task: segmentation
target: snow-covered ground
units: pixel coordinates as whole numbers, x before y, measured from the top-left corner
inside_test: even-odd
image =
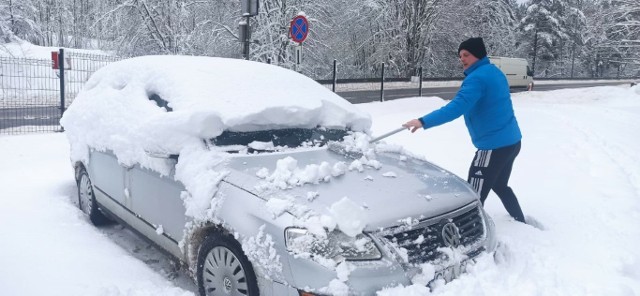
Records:
[[[508,216],[495,195],[489,195],[486,207],[495,220],[501,247],[496,260],[491,256],[484,256],[459,279],[429,291],[423,286],[391,287],[378,295],[640,295],[640,154],[640,87],[619,86],[513,94],[515,110],[524,136],[521,154],[516,160],[511,183],[528,218],[541,224],[541,229],[514,222]],[[69,158],[69,146],[63,133],[15,136],[0,136],[0,154],[4,156],[0,172],[0,295],[167,295],[193,295],[195,290],[182,271],[174,272],[165,257],[132,234],[118,226],[96,230],[75,206],[76,190]],[[462,119],[445,125],[413,134],[402,132],[384,140],[390,143],[402,144],[410,150],[461,176],[465,176],[474,152]],[[372,115],[374,136],[393,130],[409,119],[417,117],[446,103],[437,97],[408,99],[357,105]]]
[[[57,52],[61,47],[51,47],[41,46],[35,45],[23,40],[18,40],[8,43],[0,44],[0,57],[9,57],[33,59],[51,59],[51,52],[55,51]],[[110,53],[103,51],[99,50],[71,49],[70,50],[77,53],[94,54],[107,55]]]
[[[501,260],[497,265],[490,256],[482,258],[472,269],[470,273],[451,283],[434,291],[434,295],[640,295],[640,155],[640,87],[595,87],[544,92],[519,93],[513,95],[515,110],[523,133],[522,150],[516,161],[510,184],[518,196],[525,215],[541,223],[544,230],[513,222],[509,218],[498,199],[492,192],[485,206],[496,222],[498,237],[505,249],[499,253]],[[474,150],[466,135],[463,121],[457,120],[453,123],[412,135],[406,132],[387,140],[405,145],[410,150],[424,155],[429,159],[461,176],[465,176]],[[378,104],[371,104],[365,107],[374,117],[374,131],[380,133],[405,118],[418,116],[414,110],[430,110],[441,103],[417,99],[409,99]],[[382,295],[425,295],[423,287],[410,287],[401,291],[389,290]]]

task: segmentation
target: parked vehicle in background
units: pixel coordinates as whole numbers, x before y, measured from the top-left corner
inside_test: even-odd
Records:
[[[496,65],[501,71],[506,75],[510,88],[526,88],[530,91],[533,87],[533,74],[530,68],[526,59],[521,58],[499,57],[489,57],[492,64]]]
[[[451,281],[477,256],[495,250],[497,244],[493,222],[466,181],[424,159],[413,156],[397,146],[369,143],[370,116],[308,77],[277,66],[243,60],[205,57],[152,56],[135,58],[110,64],[95,73],[61,119],[71,145],[71,158],[77,179],[80,208],[96,226],[112,219],[127,225],[181,261],[192,273],[201,295],[259,295],[288,296],[311,295],[372,295],[383,288],[395,285],[410,285],[415,275],[422,272],[426,284],[432,280]]]

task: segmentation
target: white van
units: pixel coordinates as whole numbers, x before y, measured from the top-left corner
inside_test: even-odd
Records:
[[[510,88],[519,88],[524,87],[530,90],[533,88],[533,79],[531,71],[529,67],[526,59],[520,58],[498,57],[489,57],[492,64],[496,65],[506,75]]]

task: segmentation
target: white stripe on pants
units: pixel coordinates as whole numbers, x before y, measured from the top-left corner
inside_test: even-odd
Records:
[[[473,164],[473,166],[480,167],[488,167],[490,160],[492,152],[492,150],[479,150],[476,158]]]
[[[480,194],[484,183],[484,179],[482,178],[478,178],[472,177],[471,180],[471,184],[478,194]]]

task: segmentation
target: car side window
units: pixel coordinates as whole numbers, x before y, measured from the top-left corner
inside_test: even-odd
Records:
[[[164,107],[167,111],[168,112],[172,112],[173,110],[172,108],[168,106],[168,102],[163,99],[157,94],[154,93],[149,96],[149,100],[154,101],[158,106],[159,107]]]

